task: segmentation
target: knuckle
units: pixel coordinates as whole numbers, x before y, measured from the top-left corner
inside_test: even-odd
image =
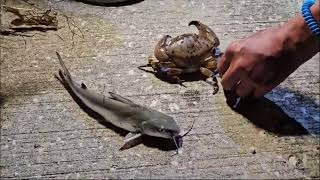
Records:
[[[236,88],[236,94],[241,97],[244,97],[248,95],[247,91],[244,90],[240,88]]]
[[[233,61],[233,65],[235,69],[235,71],[241,71],[248,72],[247,68],[243,61],[241,60],[243,59],[235,59],[237,60]]]
[[[241,42],[239,41],[235,41],[231,43],[230,44],[227,49],[226,52],[233,53],[235,53],[240,52],[241,48]]]
[[[266,93],[265,90],[264,90],[260,87],[256,89],[254,93],[254,97],[258,98],[261,97]]]
[[[223,77],[221,81],[221,85],[224,87],[228,86],[227,85],[227,80]]]
[[[230,87],[230,84],[228,79],[222,79],[221,83],[225,90],[232,90],[232,87]]]

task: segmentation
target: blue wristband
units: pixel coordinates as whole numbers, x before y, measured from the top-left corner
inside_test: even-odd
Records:
[[[320,27],[316,20],[314,18],[312,14],[310,9],[311,7],[315,2],[315,0],[305,0],[302,7],[302,14],[308,26],[315,36],[320,37]]]

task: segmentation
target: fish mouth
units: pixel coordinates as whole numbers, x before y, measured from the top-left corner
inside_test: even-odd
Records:
[[[174,142],[177,149],[176,148],[177,152],[176,154],[179,154],[179,148],[182,147],[182,138],[190,133],[193,128],[195,121],[195,119],[194,119],[192,124],[188,131],[182,134],[181,133],[177,134],[171,133],[171,138]]]
[[[172,136],[171,137],[171,138],[174,142],[177,149],[177,150],[182,147],[182,136],[180,135],[174,135]]]

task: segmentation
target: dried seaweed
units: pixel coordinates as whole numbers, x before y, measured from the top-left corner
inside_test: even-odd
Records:
[[[22,9],[26,11],[22,13],[20,10],[23,10],[20,8],[16,8],[7,6],[3,6],[6,12],[9,12],[17,16],[17,18],[12,20],[10,23],[9,27],[5,29],[1,29],[1,35],[14,35],[18,32],[36,31],[45,32],[50,30],[54,30],[54,31],[58,30],[58,26],[57,13],[51,10],[51,9],[47,10],[44,12],[39,12],[34,10],[26,9]]]

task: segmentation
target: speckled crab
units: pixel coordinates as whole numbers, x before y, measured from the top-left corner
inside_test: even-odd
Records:
[[[174,38],[166,34],[156,45],[154,51],[154,57],[152,54],[148,59],[149,63],[146,65],[140,66],[139,69],[146,71],[143,67],[152,67],[153,73],[160,77],[176,83],[182,84],[184,81],[177,76],[188,73],[192,73],[200,71],[202,75],[206,76],[206,82],[209,78],[213,78],[211,83],[214,88],[214,93],[218,92],[218,84],[216,79],[214,76],[217,72],[216,49],[220,44],[219,40],[213,30],[207,26],[198,21],[191,21],[188,26],[193,25],[199,30],[199,34],[195,34],[191,33],[185,34],[180,35]]]

